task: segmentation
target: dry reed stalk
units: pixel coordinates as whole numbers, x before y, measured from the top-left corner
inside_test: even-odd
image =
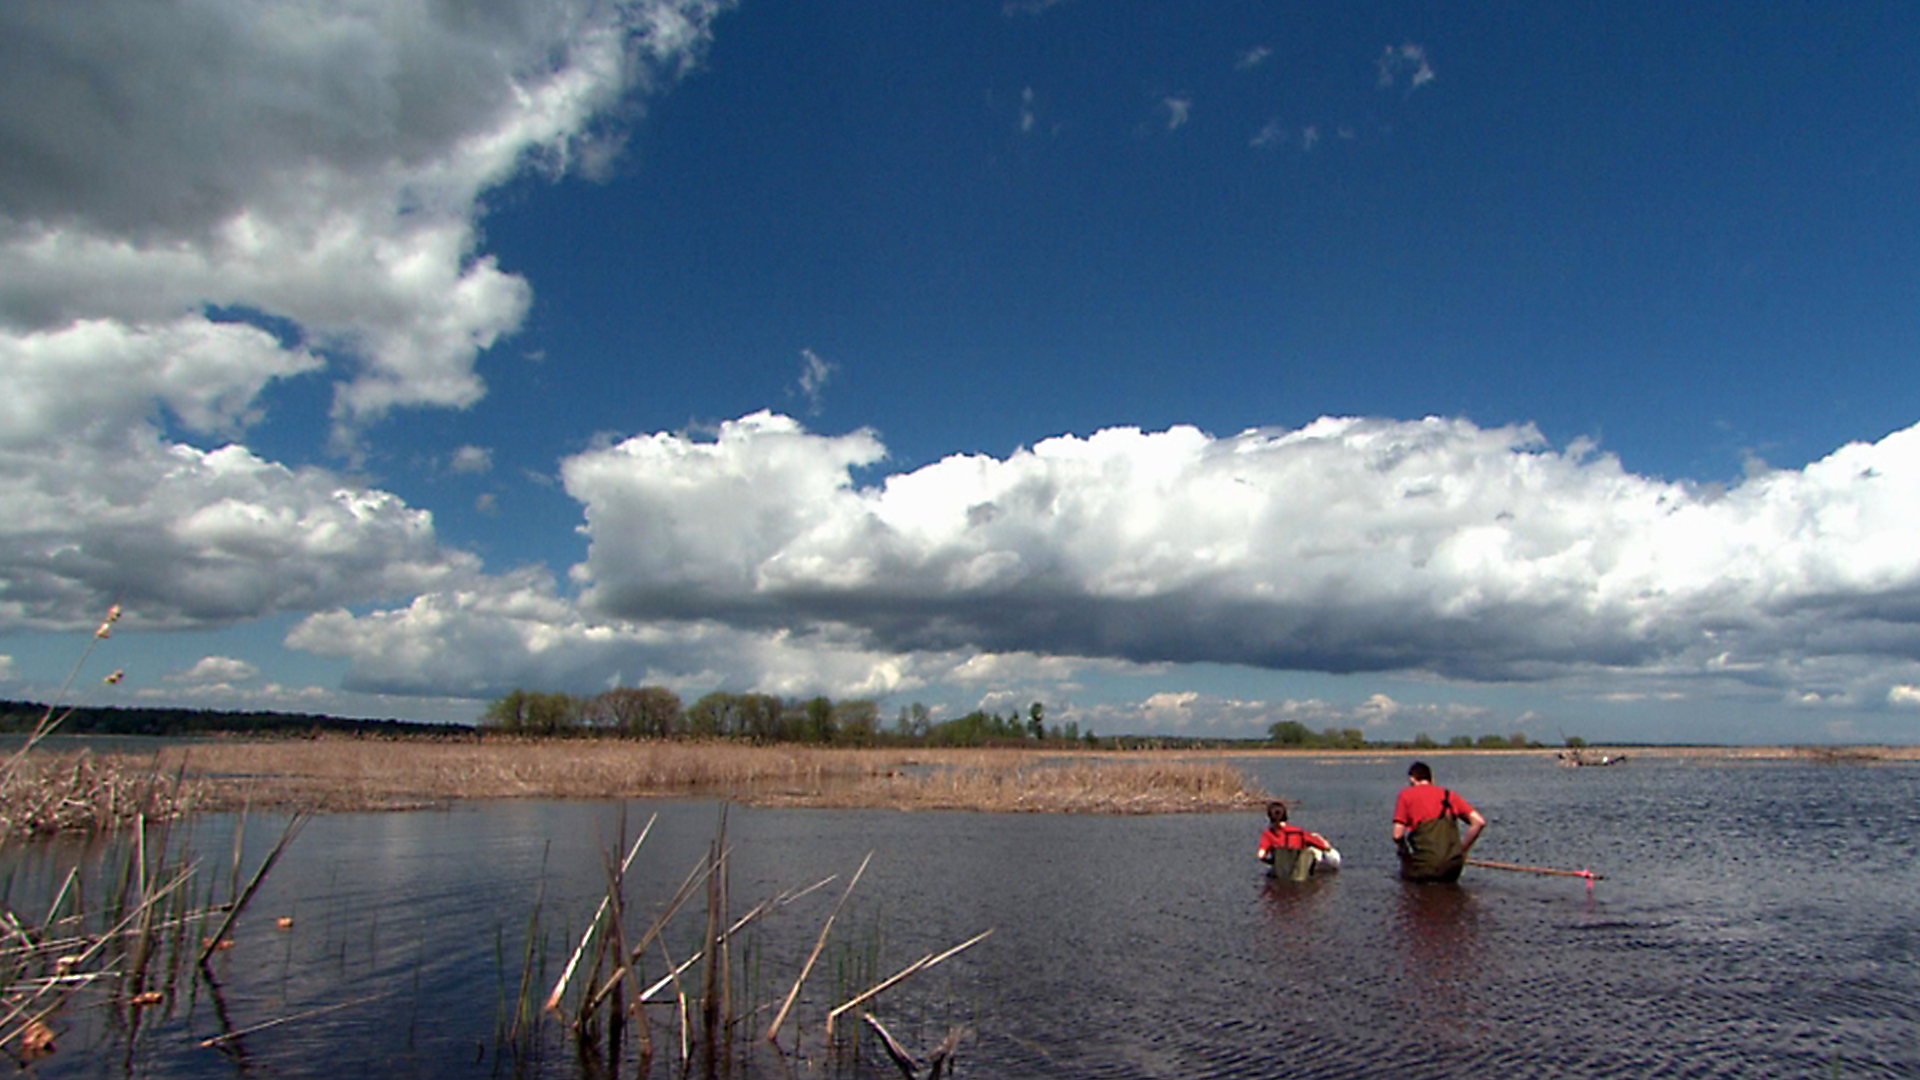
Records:
[[[137,922],[146,908],[161,901],[185,884],[193,875],[195,868],[190,866],[177,871],[170,880],[149,895],[138,908],[126,914],[106,932],[88,941],[80,951],[61,958],[69,971],[84,966]],[[0,1016],[0,1031],[11,1027],[47,994],[60,985],[89,985],[106,973],[82,971],[79,976],[59,982],[42,981],[32,993],[25,992],[29,983],[23,980],[11,981],[7,989],[20,991],[5,998],[6,1013]],[[21,1037],[34,1023],[42,1023],[58,1006],[58,1002],[48,1005],[0,1037],[0,1046]]]
[[[801,988],[823,949],[833,924],[871,860],[873,853],[869,852],[852,878],[843,894],[825,920],[814,946],[801,971],[766,1033],[767,1041],[776,1045],[778,1033],[799,994]]]
[[[566,987],[581,957],[597,929],[603,925],[610,906],[617,903],[617,893],[611,889],[600,903],[582,936],[581,940],[556,982],[544,1006],[549,1011],[557,1011]],[[657,813],[650,817],[642,832],[620,863],[620,874],[624,875],[646,839],[658,817]]]
[[[725,936],[731,938],[752,921],[830,884],[839,875],[830,875],[812,885],[786,891],[756,905],[728,927]],[[669,959],[669,973],[642,991],[639,1001],[649,1001],[660,991],[670,984],[674,983],[683,971],[702,958],[704,952],[698,951],[675,967]]]
[[[225,917],[213,935],[206,940],[198,957],[200,963],[205,964],[212,952],[219,948],[226,939],[227,932],[252,898],[268,873],[311,816],[303,811],[292,816],[285,827],[281,836],[245,888],[227,910]]]
[[[716,940],[719,928],[724,920],[726,868],[726,858],[723,852],[725,829],[725,813],[723,805],[718,837],[711,844],[711,857],[717,869],[706,880],[706,917],[703,935],[708,961],[703,965],[701,995],[701,1030],[707,1077],[717,1077],[724,1033],[723,1026],[725,1014],[724,957]]]
[[[644,993],[636,993],[631,1002],[630,1009],[635,1019],[639,1046],[637,1075],[644,1077],[649,1073],[654,1052],[650,1023],[644,1008]],[[616,956],[623,957],[629,955],[624,930],[624,906],[617,902],[612,924],[612,941]],[[626,965],[629,981],[637,981],[637,974],[630,965]],[[617,1060],[617,1054],[609,1054],[610,1060]]]
[[[79,702],[69,703],[63,712],[57,703],[66,697],[82,668],[99,642],[111,636],[111,627],[122,617],[121,605],[115,601],[110,607],[104,618],[89,639],[66,678],[47,706],[43,715],[18,751],[0,769],[0,773],[11,774],[36,746],[71,715]],[[106,678],[109,683],[120,682],[120,672],[115,672]]]
[[[887,1054],[906,1080],[917,1080],[917,1065],[910,1051],[895,1038],[878,1019],[870,1014],[862,1014],[862,1020],[877,1033]]]
[[[607,904],[600,909],[611,917],[610,931],[616,956],[626,956],[624,932],[624,877],[629,864],[645,836],[645,831],[633,846],[625,860],[616,868],[609,858]],[[608,1061],[617,1063],[627,996],[638,990],[638,978],[631,965],[626,965],[624,978],[617,984],[608,1022]],[[641,1065],[639,1075],[645,1076],[651,1057],[651,1041],[644,1012],[636,996],[631,1007],[641,1028]],[[588,1015],[582,1014],[575,1025],[583,1035],[589,1030]],[[650,818],[646,832],[650,830],[653,822]]]
[[[828,1013],[825,1028],[826,1036],[831,1039],[835,1022],[840,1015],[912,976],[929,969],[990,936],[994,932],[990,929],[937,955],[929,953],[894,975],[843,1003]]]
[[[203,1039],[198,1045],[203,1048],[215,1047],[261,1031],[270,1029],[281,1025],[330,1013],[391,996],[391,990],[315,1008],[270,1020],[242,1029]]]
[[[689,873],[668,903],[665,910],[658,916],[643,934],[641,940],[622,956],[622,960],[608,981],[584,999],[580,1007],[582,1014],[591,1013],[622,978],[633,964],[638,962],[647,948],[694,892],[716,869],[710,859],[703,858]]]
[[[674,993],[671,1003],[674,1007],[677,1022],[678,1040],[684,1072],[689,1071],[692,1057],[691,1016],[688,1006],[689,996],[680,976],[704,956],[704,950],[697,951],[685,960],[676,964],[665,938],[657,939],[661,955],[669,974],[642,993],[641,1005],[650,996],[665,985],[672,985]]]

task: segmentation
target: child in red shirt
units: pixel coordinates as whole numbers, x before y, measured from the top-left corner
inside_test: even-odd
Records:
[[[1262,833],[1257,854],[1260,859],[1270,864],[1269,875],[1275,877],[1287,877],[1297,881],[1306,879],[1316,864],[1332,851],[1332,847],[1321,835],[1287,823],[1288,812],[1284,803],[1276,800],[1267,804],[1269,827]]]

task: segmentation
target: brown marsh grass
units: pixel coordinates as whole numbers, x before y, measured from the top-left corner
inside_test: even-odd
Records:
[[[136,820],[163,821],[196,811],[267,809],[342,811],[420,808],[478,799],[637,799],[667,797],[718,797],[758,805],[1083,813],[1217,812],[1258,808],[1268,797],[1217,750],[1055,751],[1015,748],[840,748],[724,742],[482,739],[461,740],[324,737],[318,739],[212,740],[171,746],[153,755],[32,752],[0,774],[0,839],[118,828]],[[1851,764],[1920,759],[1920,747],[1633,747],[1613,748],[1639,758],[1675,758],[1701,764],[1788,760]],[[1492,753],[1553,759],[1553,749],[1495,751],[1430,748],[1392,751],[1235,750],[1231,756],[1299,755],[1377,760]]]
[[[27,753],[15,756],[0,773],[0,839],[25,839],[64,833],[101,833],[139,822],[155,823],[173,820],[195,809],[206,786],[203,781],[160,771],[154,759],[123,755],[98,756],[84,751],[70,754]]]
[[[750,804],[1042,812],[1149,813],[1237,810],[1260,805],[1266,798],[1239,769],[1226,764],[1143,753],[1066,755],[1019,749],[860,749],[712,742],[544,740],[419,741],[325,738],[313,740],[213,741],[165,749],[159,756],[159,771],[179,774],[194,793],[196,810],[303,809],[338,811],[424,807],[477,798],[620,799],[681,796],[722,797]]]
[[[1197,760],[1098,758],[1065,760],[1019,751],[1003,751],[932,762],[913,772],[895,772],[871,777],[862,782],[804,794],[791,802],[805,805],[939,810],[958,809],[1004,812],[1133,813],[1206,812],[1249,809],[1261,806],[1269,796],[1250,785],[1247,775],[1231,765]],[[760,801],[777,803],[790,801],[773,794]]]

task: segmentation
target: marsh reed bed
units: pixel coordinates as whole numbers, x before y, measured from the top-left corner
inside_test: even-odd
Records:
[[[868,777],[858,784],[831,787],[790,801],[773,794],[762,801],[848,808],[881,807],[923,810],[1129,814],[1231,811],[1256,808],[1267,798],[1240,769],[1221,763],[1176,760],[1064,759],[1015,752],[959,753],[911,772],[892,771]]]
[[[15,756],[0,773],[0,840],[26,840],[70,833],[98,834],[145,823],[173,821],[196,809],[206,789],[205,781],[160,771],[156,758],[133,755],[97,755],[83,751],[68,754],[30,753]]]
[[[1266,796],[1230,763],[1141,752],[1060,754],[1018,749],[860,749],[720,742],[492,739],[464,741],[325,738],[248,741],[208,740],[166,747],[150,759],[124,760],[103,754],[94,766],[171,778],[181,806],[208,811],[255,809],[354,811],[442,806],[459,800],[517,798],[609,800],[669,797],[713,797],[760,805],[917,809],[963,809],[996,812],[1154,813],[1229,811],[1259,806]],[[56,756],[46,766],[56,774],[62,766]]]

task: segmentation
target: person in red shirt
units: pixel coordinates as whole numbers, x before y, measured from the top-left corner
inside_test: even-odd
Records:
[[[1260,859],[1270,864],[1269,876],[1290,878],[1297,881],[1305,880],[1316,865],[1332,847],[1321,835],[1287,823],[1289,813],[1284,803],[1278,800],[1267,803],[1268,828],[1262,833],[1257,854]]]
[[[1418,760],[1409,767],[1408,785],[1397,794],[1391,832],[1401,859],[1401,877],[1415,881],[1456,881],[1463,870],[1467,854],[1485,829],[1487,820],[1459,794],[1433,785],[1431,768]],[[1462,820],[1469,826],[1463,837],[1458,828]]]

